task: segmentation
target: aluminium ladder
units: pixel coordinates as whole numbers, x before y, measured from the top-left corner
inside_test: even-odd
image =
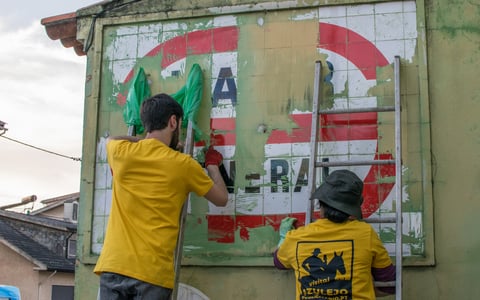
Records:
[[[312,116],[310,148],[311,152],[309,161],[308,188],[311,196],[316,188],[316,168],[350,166],[378,165],[395,164],[395,190],[396,208],[395,217],[386,218],[388,217],[369,218],[364,221],[370,223],[395,223],[396,236],[395,247],[396,282],[375,282],[375,287],[396,286],[395,300],[402,300],[402,186],[401,119],[400,78],[400,57],[395,55],[394,64],[394,94],[395,102],[394,106],[386,106],[366,108],[341,109],[329,110],[320,110],[321,94],[322,65],[320,61],[315,62],[315,73]],[[318,148],[320,136],[319,131],[319,120],[321,115],[332,114],[346,114],[363,113],[366,112],[394,112],[395,122],[395,159],[373,160],[358,161],[352,160],[344,161],[330,162],[323,160],[318,162]],[[315,199],[309,199],[305,220],[305,224],[312,222],[313,218]]]
[[[183,205],[180,217],[179,224],[179,231],[177,239],[177,243],[174,255],[174,270],[175,274],[174,281],[174,287],[170,299],[173,300],[178,300],[180,284],[180,277],[181,261],[183,253],[184,238],[185,232],[186,220],[188,212],[188,204],[191,197],[191,193],[189,193],[188,197]],[[193,121],[188,119],[188,122],[186,136],[184,148],[184,153],[193,156],[194,144],[194,136]]]

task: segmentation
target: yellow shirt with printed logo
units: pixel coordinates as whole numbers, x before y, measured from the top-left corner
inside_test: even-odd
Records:
[[[335,223],[325,219],[320,219],[310,224],[288,232],[276,254],[277,260],[287,268],[294,268],[296,280],[296,299],[337,300],[361,299],[368,300],[375,299],[374,287],[371,272],[372,268],[386,268],[392,264],[389,255],[372,226],[362,221],[354,220],[343,223]]]

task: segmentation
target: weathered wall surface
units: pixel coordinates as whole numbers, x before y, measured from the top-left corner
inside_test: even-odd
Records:
[[[404,103],[404,243],[407,266],[404,271],[404,299],[477,299],[480,289],[474,279],[478,274],[478,239],[472,237],[475,228],[474,217],[478,187],[478,122],[479,89],[473,79],[479,66],[478,5],[460,1],[446,4],[433,1],[378,2],[354,6],[316,6],[307,3],[289,8],[281,0],[275,3],[282,10],[252,11],[254,5],[233,9],[234,5],[220,9],[215,3],[204,2],[201,9],[180,13],[192,5],[187,0],[169,4],[169,14],[146,5],[147,1],[126,12],[113,12],[110,19],[98,20],[93,48],[89,54],[86,112],[81,211],[79,250],[79,264],[76,274],[76,298],[95,299],[98,279],[91,271],[100,251],[109,210],[110,180],[104,149],[105,134],[125,134],[126,127],[122,118],[122,109],[133,74],[142,66],[148,74],[152,91],[173,93],[182,86],[192,65],[197,62],[204,70],[206,86],[200,114],[199,126],[205,135],[197,145],[196,154],[201,161],[201,148],[211,142],[209,134],[213,134],[215,144],[224,155],[231,175],[235,175],[235,188],[227,208],[218,210],[197,199],[192,202],[186,236],[185,262],[191,265],[181,270],[181,281],[200,289],[212,299],[293,299],[294,279],[291,273],[278,271],[271,267],[271,255],[277,240],[278,223],[286,214],[302,218],[307,198],[305,160],[308,155],[308,128],[310,120],[314,60],[322,60],[327,79],[324,84],[324,97],[326,108],[391,104],[393,92],[392,60],[395,54],[402,58],[402,95]],[[352,157],[391,156],[393,145],[391,117],[365,115],[359,119],[330,120],[332,125],[347,125],[347,129],[328,131],[324,134],[323,154],[334,161]],[[374,196],[363,209],[366,216],[388,216],[393,213],[392,172],[388,169],[354,168]],[[390,249],[395,236],[390,227],[376,225],[381,237]]]
[[[49,271],[39,271],[34,269],[39,267],[8,247],[0,243],[0,263],[4,271],[0,276],[0,284],[17,286],[20,290],[21,296],[23,300],[51,299],[52,289],[52,285],[66,286],[73,287],[75,279],[75,275],[72,273],[65,273]]]
[[[68,244],[68,240],[72,233],[73,232],[64,231],[51,228],[17,220],[13,219],[4,218],[3,220],[22,233],[35,241],[40,244],[44,246],[54,253],[60,256],[65,257]]]
[[[408,299],[480,299],[480,287],[476,280],[480,273],[480,260],[477,254],[480,250],[480,240],[476,230],[478,226],[476,213],[480,208],[479,194],[480,166],[479,154],[480,150],[480,87],[478,83],[478,74],[480,66],[480,28],[479,24],[480,8],[478,1],[426,1],[429,72],[432,150],[435,250],[436,266],[429,268],[406,269],[405,285]]]
[[[6,272],[0,275],[0,281],[4,284],[17,286],[20,290],[22,299],[37,299],[37,293],[38,291],[34,283],[38,283],[39,272],[33,271],[32,270],[36,265],[30,262],[20,255],[1,243],[0,248],[0,262],[5,270],[10,270],[10,272]]]

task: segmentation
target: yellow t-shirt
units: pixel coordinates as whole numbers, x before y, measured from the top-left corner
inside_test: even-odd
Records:
[[[320,219],[308,225],[288,232],[283,243],[278,250],[277,258],[285,267],[294,269],[296,280],[296,299],[337,300],[363,299],[368,300],[375,299],[375,294],[371,272],[371,268],[385,268],[392,264],[391,260],[378,235],[370,225],[364,222],[355,220],[340,224],[332,222],[327,219]]]
[[[147,139],[134,143],[123,140],[112,140],[107,143],[107,158],[113,174],[112,201],[110,214],[103,247],[95,268],[94,273],[111,272],[116,273],[167,288],[174,288],[174,252],[176,247],[181,210],[189,192],[195,192],[198,196],[203,196],[213,187],[213,182],[204,171],[200,164],[188,155],[175,151],[156,139]]]

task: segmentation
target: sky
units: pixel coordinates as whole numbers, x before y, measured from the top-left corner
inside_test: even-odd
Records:
[[[102,1],[98,0],[17,0],[2,2],[0,13],[0,39],[2,43],[0,50],[0,121],[6,122],[7,132],[0,137],[0,206],[21,202],[22,198],[31,195],[37,195],[37,204],[42,200],[79,192],[81,162],[70,158],[80,158],[82,145],[84,92],[86,65],[86,56],[77,56],[72,48],[65,48],[59,40],[51,40],[47,35],[44,27],[40,22],[42,18],[73,12],[81,8]],[[40,150],[12,141],[11,139],[45,150]]]

